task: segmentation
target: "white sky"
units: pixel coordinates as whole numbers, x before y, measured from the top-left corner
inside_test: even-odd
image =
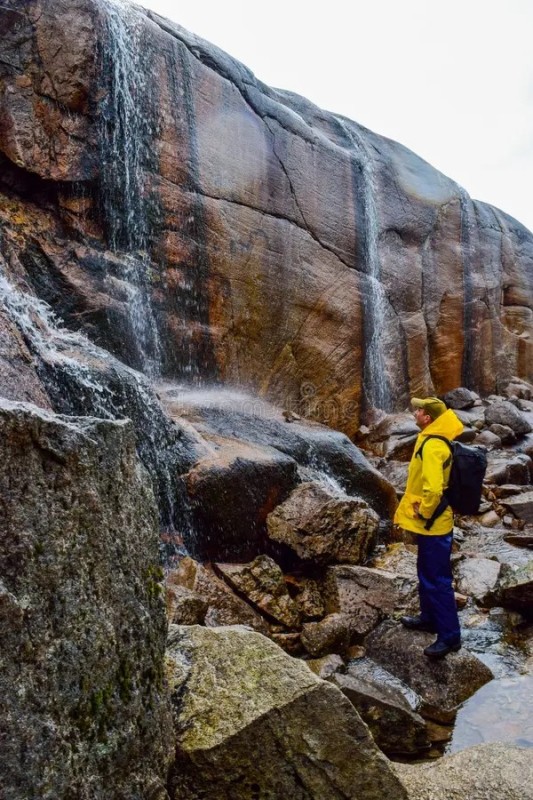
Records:
[[[187,0],[136,0],[142,6],[150,8],[213,43],[245,64],[265,84],[299,93],[321,107],[344,115],[381,134],[401,142],[461,185],[476,199],[488,202],[511,214],[533,231],[533,2],[529,0],[365,0],[313,2],[306,0]]]

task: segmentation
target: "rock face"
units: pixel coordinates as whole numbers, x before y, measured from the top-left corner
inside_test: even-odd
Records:
[[[131,424],[59,417],[26,404],[0,402],[0,627],[2,662],[0,681],[1,795],[6,800],[23,800],[27,798],[141,798],[164,786],[172,722],[162,680],[166,628],[158,562],[156,507],[148,480],[139,470]]]
[[[487,394],[508,377],[533,379],[533,236],[517,222],[496,209],[470,199],[462,189],[405,148],[289,93],[266,88],[242,65],[187,31],[149,12],[94,0],[29,0],[22,14],[15,0],[5,0],[0,15],[4,57],[0,66],[1,259],[7,280],[51,303],[69,327],[80,329],[132,366],[174,378],[213,379],[250,386],[290,409],[354,434],[365,407],[404,408],[408,394],[444,392],[462,384]],[[46,403],[46,391],[28,368],[19,384],[8,375],[10,397]]]
[[[389,763],[376,747],[365,724],[336,687],[316,677],[305,664],[284,654],[276,645],[255,633],[239,627],[214,629],[175,626],[171,628],[169,643],[169,680],[173,693],[178,732],[177,758],[170,779],[172,800],[187,797],[223,800],[244,800],[255,796],[263,798],[352,798],[406,800],[406,791],[395,776]]]

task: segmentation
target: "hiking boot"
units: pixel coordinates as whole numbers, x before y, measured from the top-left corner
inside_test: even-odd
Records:
[[[409,629],[433,633],[437,633],[435,626],[429,621],[424,620],[419,616],[403,616],[400,620],[403,626]]]
[[[433,644],[425,648],[423,652],[429,659],[439,659],[443,658],[451,652],[458,652],[461,648],[461,640],[451,643],[447,643],[441,640],[437,639]]]

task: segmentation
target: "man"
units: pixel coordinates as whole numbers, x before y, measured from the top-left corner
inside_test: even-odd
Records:
[[[423,651],[430,658],[442,658],[461,647],[461,635],[453,589],[450,559],[453,533],[453,514],[449,505],[442,511],[442,495],[448,484],[452,460],[450,446],[439,438],[427,438],[435,434],[451,441],[462,432],[463,426],[455,413],[436,397],[412,398],[415,420],[421,431],[417,439],[409,467],[406,489],[395,515],[394,522],[403,529],[417,534],[417,571],[419,583],[420,615],[403,617],[401,621],[404,626],[410,629],[437,633],[437,640]],[[423,444],[423,453],[418,453]]]

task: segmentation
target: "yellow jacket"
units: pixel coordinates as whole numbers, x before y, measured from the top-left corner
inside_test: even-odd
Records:
[[[453,410],[449,409],[428,426],[418,435],[409,467],[408,476],[405,492],[396,511],[394,519],[395,524],[408,531],[425,535],[443,535],[451,532],[453,528],[453,513],[449,506],[437,517],[429,532],[424,527],[425,521],[416,516],[413,506],[415,502],[420,502],[419,513],[426,519],[431,517],[439,502],[443,492],[448,485],[451,465],[451,456],[450,449],[446,443],[438,439],[431,439],[425,444],[422,458],[415,456],[425,438],[431,435],[439,435],[451,440],[457,437],[463,430],[463,425]]]

